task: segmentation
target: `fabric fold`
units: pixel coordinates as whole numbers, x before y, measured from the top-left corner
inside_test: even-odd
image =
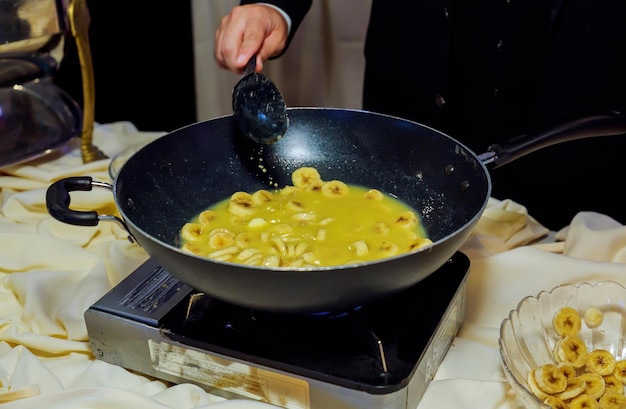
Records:
[[[140,407],[145,409],[230,408],[227,401],[191,384],[171,385],[95,359],[91,353],[83,314],[88,308],[150,257],[141,247],[128,241],[128,232],[116,224],[102,222],[93,227],[73,226],[57,221],[48,214],[45,201],[46,189],[53,182],[67,176],[90,176],[99,181],[110,181],[109,158],[84,165],[77,142],[59,154],[2,170],[0,180],[0,401],[6,409],[43,407],[52,409],[74,407],[103,409],[125,407]],[[579,213],[568,227],[559,232],[550,232],[529,215],[525,207],[512,201],[490,199],[476,227],[460,250],[469,256],[471,263],[468,277],[465,320],[419,406],[423,408],[441,407],[482,409],[518,407],[504,376],[499,359],[498,340],[500,323],[523,297],[567,283],[613,280],[626,284],[626,227],[601,214],[586,212]],[[140,132],[129,122],[95,126],[93,142],[111,158],[152,141],[164,134]],[[94,189],[89,192],[71,192],[72,209],[94,210],[101,214],[117,214],[114,197],[108,189]]]

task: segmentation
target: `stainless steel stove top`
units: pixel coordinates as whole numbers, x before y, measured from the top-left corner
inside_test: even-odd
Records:
[[[441,268],[414,287],[384,300],[347,311],[337,311],[312,315],[270,313],[227,304],[200,293],[173,277],[150,259],[88,310],[85,315],[92,350],[99,359],[173,383],[193,383],[212,393],[229,398],[249,398],[291,409],[343,409],[416,408],[462,323],[465,313],[465,285],[470,262],[463,253],[457,253]]]

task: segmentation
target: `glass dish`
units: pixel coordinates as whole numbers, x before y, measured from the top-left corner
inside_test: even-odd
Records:
[[[527,381],[528,372],[546,363],[558,364],[554,354],[556,344],[562,337],[557,334],[553,326],[553,317],[560,308],[568,306],[577,309],[582,317],[588,308],[594,306],[603,311],[603,320],[600,326],[591,329],[583,320],[579,336],[584,342],[589,352],[598,349],[607,349],[619,360],[626,358],[626,322],[625,318],[626,289],[621,284],[611,281],[605,281],[594,284],[586,283],[561,285],[549,291],[540,292],[537,296],[525,297],[501,324],[499,344],[500,352],[505,374],[521,405],[526,408],[544,409],[549,407],[532,393]]]
[[[19,85],[9,86],[0,86],[0,167],[10,166],[48,154],[66,145],[72,138],[80,136],[82,128],[82,111],[76,102],[66,93],[55,85],[49,77]]]

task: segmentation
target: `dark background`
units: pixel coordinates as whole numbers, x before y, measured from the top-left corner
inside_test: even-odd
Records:
[[[120,121],[131,121],[140,131],[169,131],[196,122],[195,89],[191,8],[190,2],[154,2],[110,0],[87,0],[91,19],[89,32],[95,82],[95,119],[99,124]],[[82,106],[82,88],[79,61],[73,37],[67,36],[65,55],[54,82],[74,97]]]

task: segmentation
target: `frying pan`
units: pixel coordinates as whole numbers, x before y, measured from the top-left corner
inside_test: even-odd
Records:
[[[438,269],[458,250],[482,215],[491,192],[491,181],[487,167],[497,167],[544,146],[583,137],[626,133],[626,119],[618,114],[595,115],[583,118],[498,146],[479,156],[451,137],[418,123],[372,112],[329,108],[289,108],[290,126],[284,138],[272,145],[258,145],[243,136],[231,115],[194,124],[172,132],[142,148],[121,168],[111,188],[122,219],[131,235],[154,259],[174,276],[198,290],[229,303],[261,310],[290,313],[314,313],[345,310],[380,299],[414,285]],[[350,183],[378,189],[401,199],[419,212],[427,232],[433,243],[430,247],[382,260],[334,267],[288,269],[247,266],[213,260],[181,252],[178,241],[179,229],[202,210],[240,190],[248,192],[291,184],[290,174],[300,166],[316,167],[324,180],[338,179]],[[69,192],[104,185],[85,177],[61,179],[50,186],[47,193],[47,204],[50,215],[64,222],[81,225],[94,225],[108,216],[71,210]]]

